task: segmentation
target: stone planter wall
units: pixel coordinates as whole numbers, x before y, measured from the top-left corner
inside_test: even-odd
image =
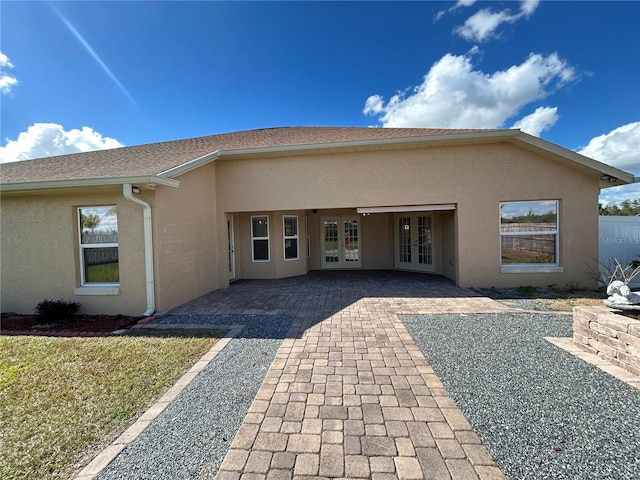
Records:
[[[634,374],[640,376],[640,321],[615,313],[607,306],[597,307],[573,307],[573,339],[579,347],[629,371]]]

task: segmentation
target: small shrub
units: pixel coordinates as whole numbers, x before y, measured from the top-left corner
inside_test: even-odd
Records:
[[[62,299],[55,301],[46,299],[42,301],[35,307],[35,311],[39,318],[40,323],[53,323],[70,320],[72,315],[79,309],[80,304],[75,302],[69,302]]]
[[[537,296],[539,292],[540,291],[538,287],[532,286],[520,286],[515,289],[517,294],[522,297],[530,298],[533,297]]]
[[[587,289],[578,282],[577,281],[575,282],[567,282],[565,288],[565,290],[573,292],[576,291],[582,291]]]

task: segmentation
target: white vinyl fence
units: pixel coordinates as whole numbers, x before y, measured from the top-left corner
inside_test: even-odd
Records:
[[[599,216],[599,261],[601,266],[610,264],[615,257],[623,266],[634,260],[640,260],[640,216]],[[632,281],[631,285],[635,287],[640,286],[640,275]]]

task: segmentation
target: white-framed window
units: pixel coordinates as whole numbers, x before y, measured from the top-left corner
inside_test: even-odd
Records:
[[[268,216],[264,215],[260,216],[251,216],[251,223],[252,249],[252,262],[270,262],[269,233]]]
[[[298,216],[289,216],[285,215],[283,218],[283,233],[284,255],[284,260],[295,260],[299,259],[299,246],[298,223]]]
[[[538,201],[500,202],[500,211],[501,266],[505,268],[559,266],[558,254],[559,248],[559,202],[555,200],[541,200]]]
[[[119,284],[119,254],[117,214],[116,206],[90,206],[90,207],[78,207],[80,268],[81,274],[81,282],[83,286],[115,286]]]

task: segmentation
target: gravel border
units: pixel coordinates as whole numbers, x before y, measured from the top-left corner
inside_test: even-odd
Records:
[[[163,325],[218,325],[245,324],[244,328],[140,435],[136,440],[125,448],[96,478],[102,480],[138,479],[214,479],[228,449],[265,377],[269,367],[293,320],[294,315],[217,315],[213,316],[195,315],[175,315],[159,319],[156,323]]]
[[[419,347],[432,364],[447,390],[496,459],[508,479],[640,479],[640,391],[573,356],[546,341],[544,337],[571,337],[571,315],[523,313],[511,314],[478,314],[400,315],[401,319]]]

